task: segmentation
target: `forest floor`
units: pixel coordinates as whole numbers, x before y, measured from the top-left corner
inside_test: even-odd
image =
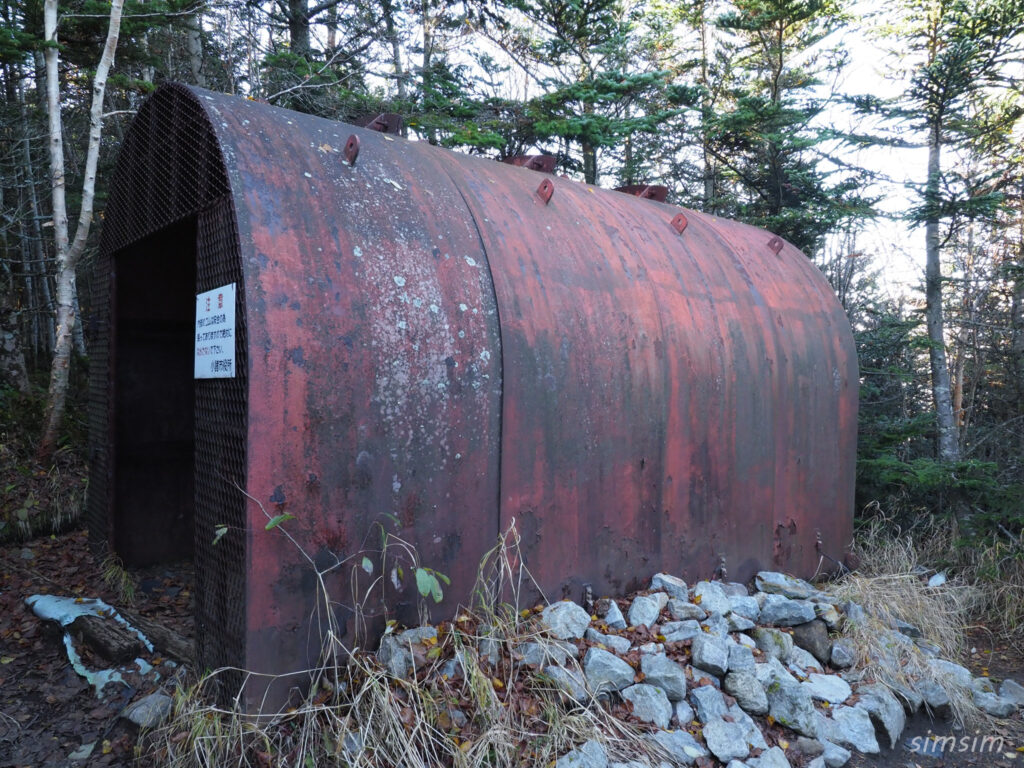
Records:
[[[188,564],[134,572],[137,590],[131,605],[125,604],[125,595],[105,581],[103,567],[92,554],[83,530],[0,547],[0,768],[42,768],[135,765],[136,728],[119,716],[124,706],[157,690],[172,687],[173,678],[157,654],[148,654],[145,659],[166,676],[156,681],[153,674],[124,673],[124,682],[109,682],[102,697],[73,669],[56,624],[39,619],[24,601],[34,594],[48,594],[101,599],[118,609],[127,609],[191,638],[193,572]],[[979,734],[956,731],[951,723],[919,715],[911,720],[896,749],[874,756],[854,755],[850,768],[954,768],[970,766],[1000,768],[1024,763],[1024,753],[1014,760],[976,748],[982,736],[1006,737],[1003,755],[1014,752],[1013,734],[996,732]],[[1024,656],[979,627],[971,633],[968,656],[961,660],[978,674],[986,672],[994,678],[1012,677],[1024,681]],[[910,748],[915,740],[922,745],[931,736],[956,736],[956,746],[931,755],[915,754]],[[86,655],[82,662],[92,669],[111,665]]]
[[[54,622],[40,620],[25,602],[31,595],[46,594],[86,599],[98,598],[119,610],[128,610],[173,630],[187,638],[192,638],[192,570],[190,565],[164,566],[133,573],[137,587],[130,605],[116,583],[110,586],[104,578],[104,569],[89,548],[85,530],[0,547],[0,768],[55,768],[67,766],[134,766],[137,728],[119,716],[124,706],[157,690],[173,679],[174,669],[159,653],[143,653],[144,660],[155,668],[144,675],[138,670],[122,673],[123,682],[110,682],[104,687],[102,696],[74,670],[63,642],[63,633]],[[90,670],[114,667],[102,658],[91,657],[86,649],[81,662]]]

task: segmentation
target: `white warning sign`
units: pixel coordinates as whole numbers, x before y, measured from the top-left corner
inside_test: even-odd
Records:
[[[233,378],[235,374],[235,282],[227,285],[196,295],[195,351],[194,374],[195,379],[208,378]]]

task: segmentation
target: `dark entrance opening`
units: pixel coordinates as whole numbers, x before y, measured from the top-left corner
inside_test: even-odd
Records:
[[[186,218],[114,253],[113,358],[113,520],[114,549],[129,566],[143,566],[192,558],[194,526],[194,393],[193,372],[197,226],[195,217]]]

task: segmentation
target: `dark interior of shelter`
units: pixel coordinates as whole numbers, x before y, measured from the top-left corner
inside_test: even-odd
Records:
[[[167,227],[114,253],[113,354],[113,495],[113,548],[129,566],[142,566],[191,558],[193,545],[194,483],[194,414],[193,343],[196,273],[196,222],[193,216]]]

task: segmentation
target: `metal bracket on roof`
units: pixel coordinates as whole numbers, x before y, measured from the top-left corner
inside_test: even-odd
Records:
[[[395,113],[382,113],[374,117],[369,119],[362,123],[363,127],[382,133],[398,135],[401,131],[402,125],[402,117]]]
[[[553,173],[557,160],[556,156],[544,154],[538,154],[536,155],[518,155],[505,158],[501,162],[508,164],[526,168],[544,173]]]
[[[343,152],[346,160],[350,166],[354,166],[360,150],[360,143],[357,136],[353,134],[347,140]]]
[[[641,185],[628,185],[615,188],[616,191],[647,199],[651,199],[659,202],[663,202],[667,199],[668,191],[667,187],[660,185]]]
[[[780,253],[784,245],[782,239],[777,236],[774,236],[768,241],[767,246],[771,250],[777,255]]]
[[[554,186],[550,179],[546,179],[541,182],[535,193],[546,206],[549,202],[554,192]]]
[[[689,224],[687,218],[684,213],[679,213],[671,220],[671,224],[678,234],[682,234]]]

